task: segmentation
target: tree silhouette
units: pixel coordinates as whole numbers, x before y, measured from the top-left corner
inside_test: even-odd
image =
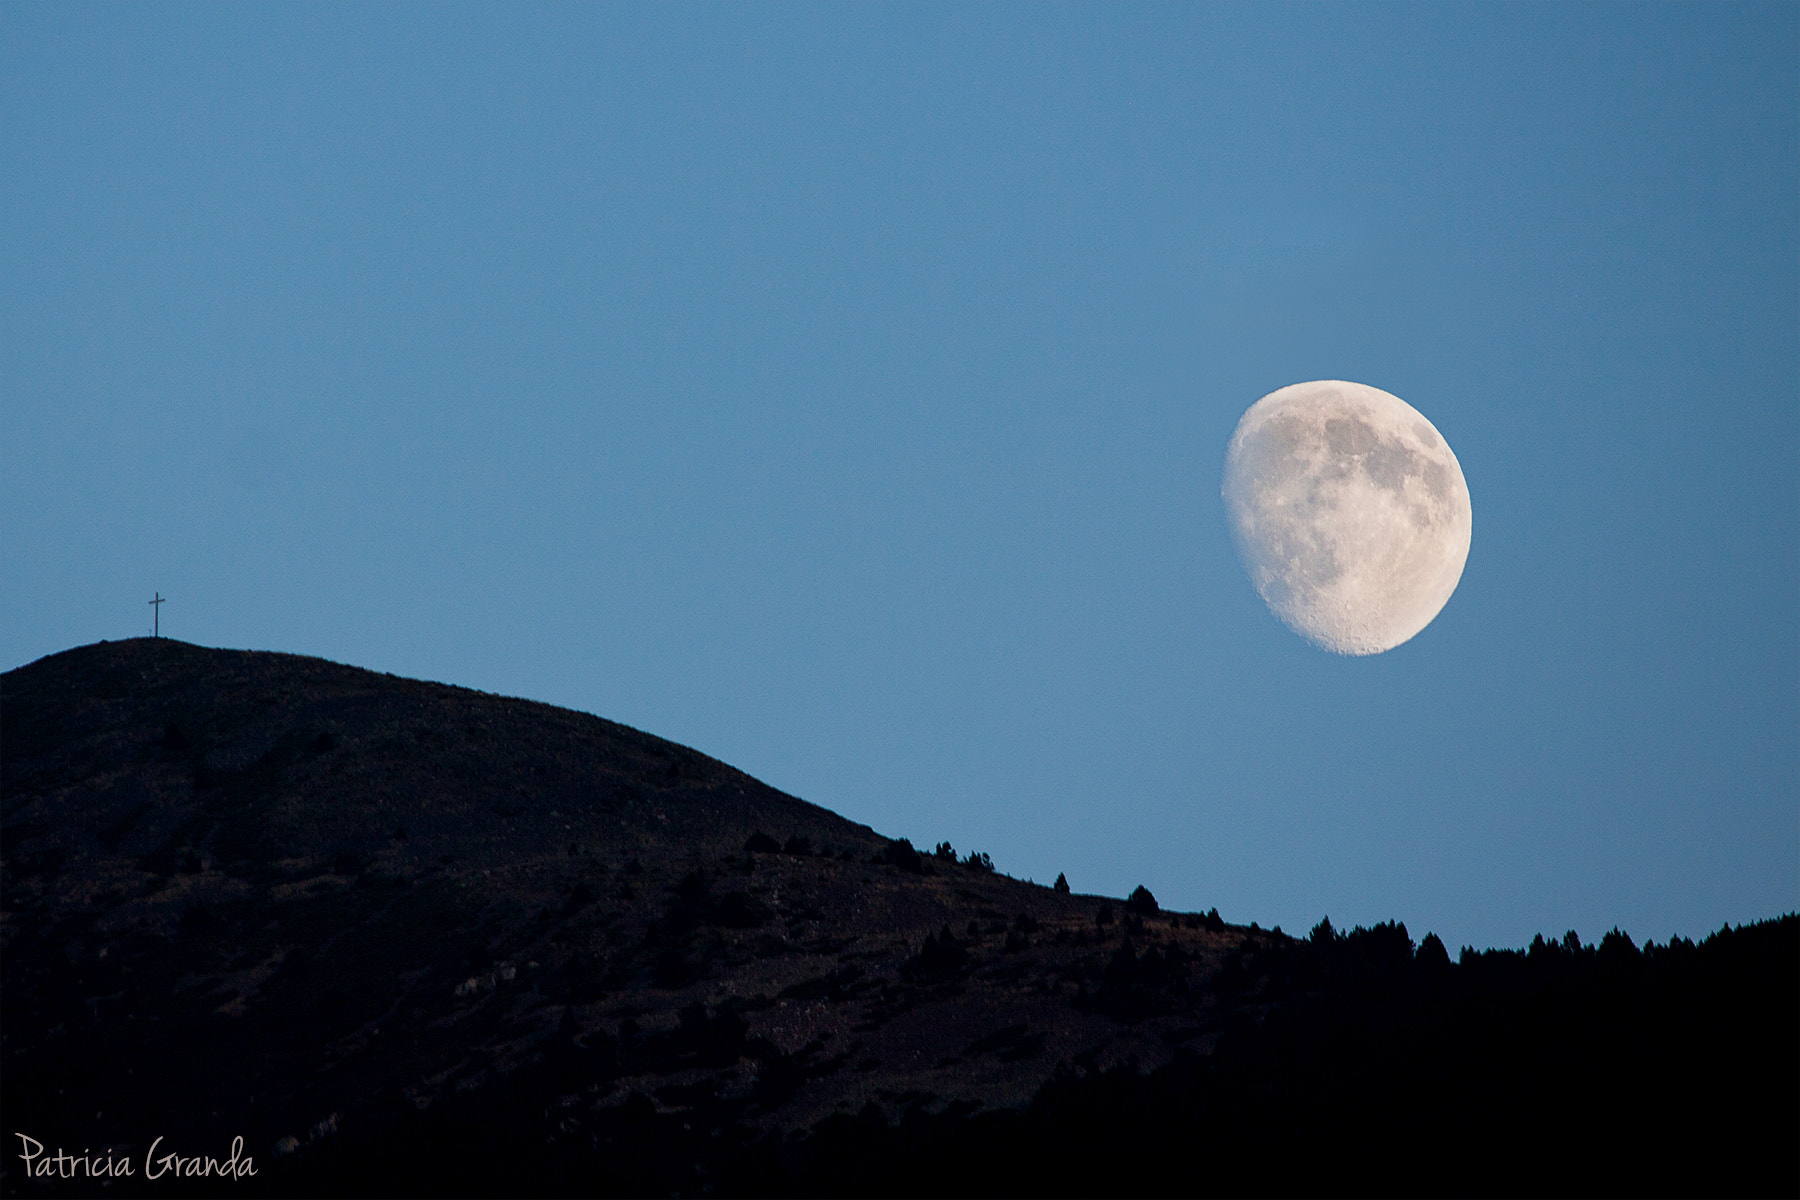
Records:
[[[891,842],[874,857],[873,861],[879,864],[886,864],[894,866],[905,872],[916,874],[926,873],[923,859],[913,847],[908,839],[900,838]]]
[[[957,940],[946,924],[937,935],[927,934],[919,953],[907,963],[908,972],[917,978],[927,980],[940,978],[953,974],[967,962],[968,957],[965,945]]]

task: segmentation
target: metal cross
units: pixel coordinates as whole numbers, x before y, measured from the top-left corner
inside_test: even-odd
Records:
[[[156,592],[156,598],[148,602],[153,608],[153,636],[160,637],[159,629],[160,605],[165,599],[160,596],[160,592]]]

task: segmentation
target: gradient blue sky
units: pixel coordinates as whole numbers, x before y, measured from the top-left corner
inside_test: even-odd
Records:
[[[166,634],[207,645],[291,651],[580,708],[686,743],[889,834],[987,851],[1006,872],[1117,894],[1143,882],[1166,904],[1296,929],[1395,918],[1456,945],[1521,945],[1535,933],[1692,935],[1800,905],[1800,6],[26,5],[0,5],[0,666],[147,629],[158,589]],[[1218,488],[1224,449],[1242,410],[1280,385],[1344,377],[1395,392],[1433,420],[1460,457],[1474,498],[1474,543],[1460,588],[1434,625],[1388,655],[1343,660],[1306,645],[1265,610],[1233,557]]]

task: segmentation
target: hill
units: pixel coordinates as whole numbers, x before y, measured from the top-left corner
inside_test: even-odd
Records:
[[[1131,900],[1078,895],[1006,877],[981,860],[920,851],[771,788],[705,755],[590,715],[293,656],[140,639],[69,650],[0,676],[0,1101],[7,1138],[0,1184],[6,1194],[173,1193],[145,1175],[147,1151],[227,1160],[237,1136],[257,1175],[182,1181],[235,1194],[730,1194],[1405,1191],[1795,1191],[1800,923],[1790,917],[1662,946],[1541,940],[1528,951],[1448,954],[1393,924],[1301,939]],[[91,1178],[121,1161],[132,1176]]]

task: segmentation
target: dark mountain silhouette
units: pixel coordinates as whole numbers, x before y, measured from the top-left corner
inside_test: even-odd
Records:
[[[0,1189],[8,1195],[243,1195],[1420,1193],[1794,1194],[1800,1184],[1800,921],[1792,916],[1642,948],[1620,933],[1451,957],[1435,936],[1416,946],[1401,924],[1290,936],[1161,908],[1146,887],[1120,901],[1009,879],[984,852],[921,851],[774,790],[700,753],[589,715],[302,658],[141,639],[66,651],[0,676]],[[254,1158],[253,1178],[143,1178],[154,1138],[160,1155]],[[131,1161],[132,1177],[93,1179],[95,1163]]]

